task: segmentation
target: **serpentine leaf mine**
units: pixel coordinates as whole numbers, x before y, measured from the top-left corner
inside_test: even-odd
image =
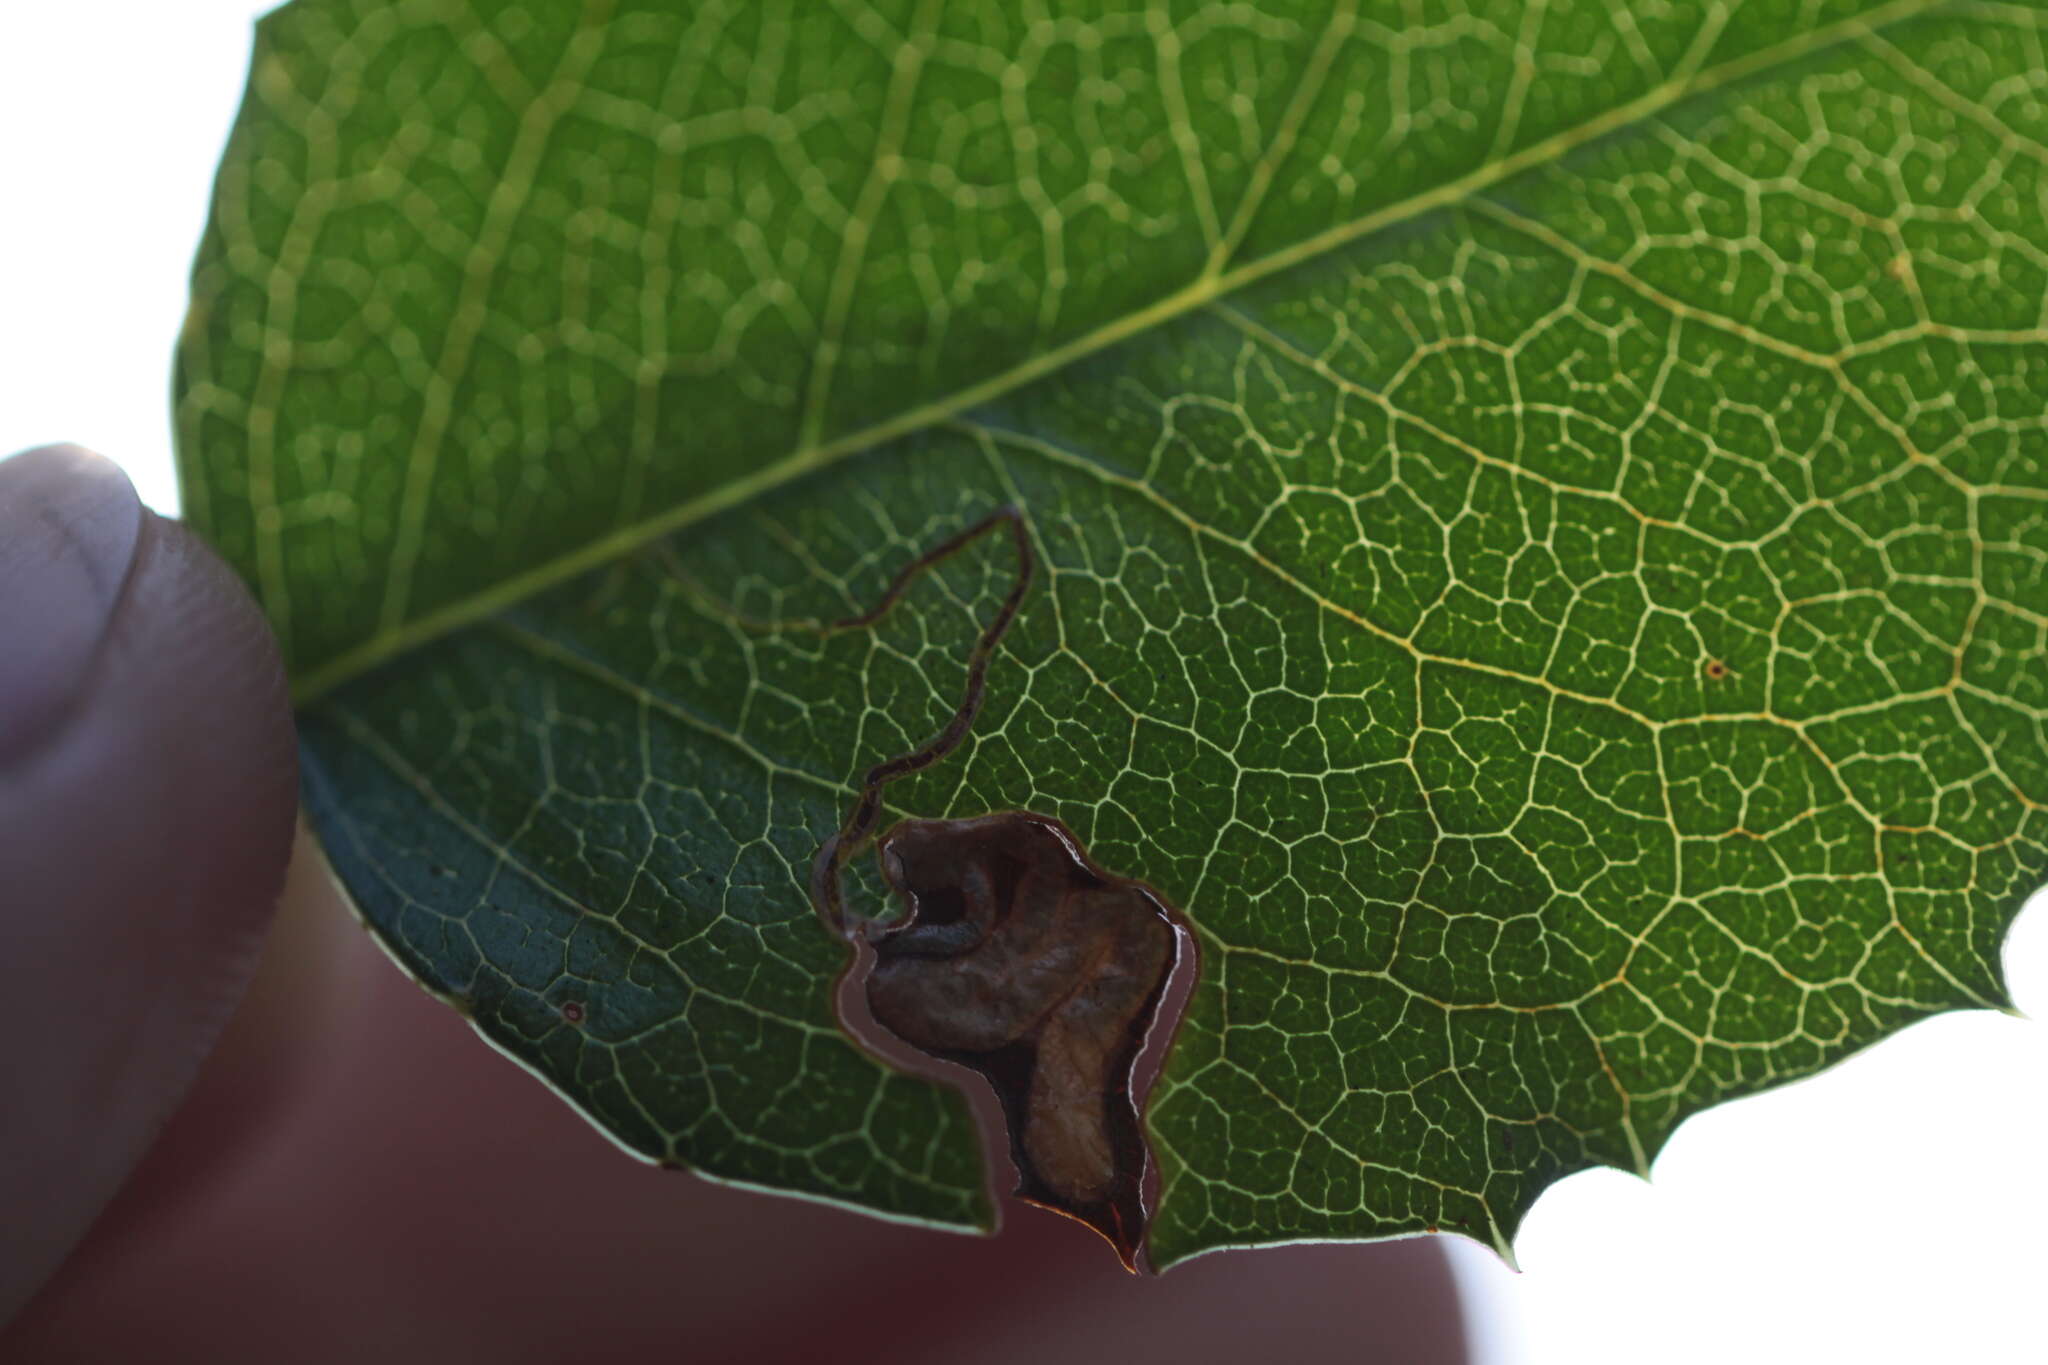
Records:
[[[832,628],[866,625],[879,617],[918,574],[995,528],[1009,526],[1018,557],[1016,582],[973,648],[963,700],[940,734],[921,749],[871,767],[847,822],[820,849],[813,869],[812,896],[826,925],[856,945],[856,967],[873,1020],[929,1056],[966,1066],[987,1079],[1004,1110],[1019,1198],[1086,1223],[1110,1242],[1127,1268],[1134,1269],[1146,1226],[1143,1184],[1149,1158],[1133,1088],[1136,1062],[1155,1026],[1184,945],[1173,912],[1151,888],[1095,866],[1066,827],[1048,816],[1015,810],[966,819],[903,818],[874,840],[885,785],[944,758],[966,736],[983,701],[988,661],[1031,584],[1033,557],[1021,513],[1007,507],[927,552],[902,571],[873,610]],[[839,883],[848,856],[872,841],[887,886],[905,905],[901,918],[881,921],[848,916]]]

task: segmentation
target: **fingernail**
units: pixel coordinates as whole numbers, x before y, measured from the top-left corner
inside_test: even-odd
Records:
[[[61,445],[35,449],[0,462],[0,772],[15,765],[61,729],[80,692],[121,595],[138,543],[143,508],[125,474],[112,461],[79,447]]]

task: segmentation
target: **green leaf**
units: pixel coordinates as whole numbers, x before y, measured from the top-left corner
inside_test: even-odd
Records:
[[[1128,8],[1075,3],[400,4],[298,0],[267,20],[200,259],[177,383],[186,507],[257,587],[298,677],[310,812],[366,921],[409,969],[633,1150],[720,1177],[956,1227],[987,1220],[971,1119],[953,1091],[889,1071],[840,1034],[830,1002],[844,950],[815,920],[805,878],[870,764],[921,746],[959,703],[972,642],[1013,580],[1000,544],[977,544],[925,575],[871,628],[833,632],[925,549],[1006,503],[1022,508],[1044,571],[991,666],[985,707],[960,751],[887,792],[896,813],[939,817],[1024,807],[1065,821],[1100,866],[1158,887],[1194,924],[1203,968],[1148,1118],[1164,1179],[1151,1250],[1161,1264],[1219,1246],[1455,1228],[1502,1247],[1546,1184],[1595,1162],[1643,1169],[1687,1113],[1812,1071],[1930,1011],[2004,1003],[1998,942],[2048,868],[2048,126],[2042,11],[2023,5],[1449,6],[1409,19],[1352,4]]]

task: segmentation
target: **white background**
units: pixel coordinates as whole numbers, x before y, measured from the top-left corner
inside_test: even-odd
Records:
[[[1685,1124],[1658,1162],[1653,1183],[1608,1170],[1580,1174],[1546,1193],[1521,1234],[1519,1276],[1470,1244],[1456,1243],[1483,1359],[1493,1365],[1600,1365],[1604,1362],[2048,1361],[2048,1257],[2042,1231],[2048,1220],[2048,1028],[2021,1018],[1982,1013],[1935,1018],[1815,1079],[1718,1109]],[[88,444],[124,463],[148,502],[167,513],[177,506],[167,413],[169,363],[214,164],[243,85],[249,21],[265,7],[232,0],[0,0],[0,453],[60,438]],[[2020,1007],[2048,1014],[2048,917],[2038,896],[2008,948],[2009,971]]]

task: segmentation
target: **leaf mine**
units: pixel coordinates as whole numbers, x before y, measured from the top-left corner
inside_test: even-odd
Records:
[[[878,847],[885,878],[906,903],[908,916],[874,936],[875,964],[864,986],[876,1022],[927,1054],[970,1067],[989,1081],[1003,1107],[1018,1178],[1017,1197],[1072,1217],[1099,1231],[1131,1269],[1147,1223],[1141,1190],[1148,1155],[1132,1088],[1135,1062],[1154,1026],[1182,946],[1170,911],[1150,888],[1095,867],[1059,822],[1028,812],[1005,812],[967,820],[905,819],[883,835]]]
[[[918,575],[989,532],[1007,526],[1017,551],[1017,573],[1011,591],[972,649],[963,701],[937,736],[924,747],[870,768],[847,823],[821,846],[813,869],[812,898],[827,926],[873,954],[857,953],[855,967],[873,1020],[930,1057],[966,1066],[988,1081],[1004,1111],[1019,1198],[1081,1221],[1101,1234],[1133,1271],[1147,1226],[1143,1187],[1150,1159],[1133,1090],[1136,1063],[1156,1025],[1183,945],[1175,914],[1151,888],[1097,867],[1062,823],[1036,812],[1008,811],[967,819],[904,818],[873,842],[884,880],[907,913],[889,922],[848,915],[839,882],[848,856],[871,840],[886,784],[941,760],[967,735],[984,699],[988,662],[1029,589],[1035,562],[1021,513],[1006,507],[928,551],[900,572],[875,607],[830,629],[868,625],[888,609]]]

